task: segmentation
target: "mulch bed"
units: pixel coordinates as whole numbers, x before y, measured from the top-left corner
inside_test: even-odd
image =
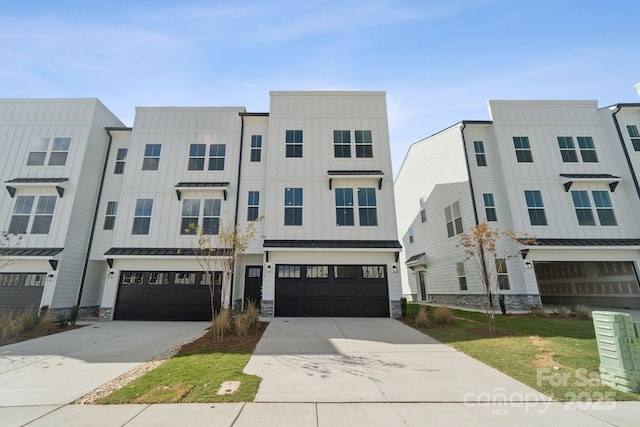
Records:
[[[242,351],[244,350],[253,351],[262,336],[264,331],[268,325],[268,322],[261,322],[259,328],[251,330],[245,337],[238,337],[233,331],[228,334],[220,341],[216,341],[210,332],[195,340],[182,346],[178,353],[181,354],[207,350],[214,351]]]
[[[30,331],[11,338],[0,338],[0,347],[3,346],[20,342],[41,337],[58,333],[80,328],[81,328],[87,325],[71,325],[62,328],[56,327],[46,332]]]

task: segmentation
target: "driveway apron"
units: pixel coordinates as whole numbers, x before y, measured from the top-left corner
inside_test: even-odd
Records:
[[[201,332],[208,326],[209,322],[137,322],[114,321],[92,323],[81,328],[11,345],[0,347],[0,407],[24,405],[56,405],[69,403],[142,363],[187,340]]]
[[[549,398],[504,374],[429,337],[393,319],[369,318],[274,318],[269,325],[245,369],[246,373],[258,375],[262,380],[255,402],[484,402],[492,398],[523,402],[549,402]]]

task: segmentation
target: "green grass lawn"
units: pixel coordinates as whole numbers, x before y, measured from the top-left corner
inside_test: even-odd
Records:
[[[616,400],[640,400],[640,394],[633,394],[617,391],[599,383],[599,358],[592,321],[585,320],[496,315],[497,335],[492,337],[488,335],[486,315],[481,313],[452,310],[456,324],[449,326],[440,326],[432,325],[420,331],[461,351],[558,400],[569,401],[584,400],[588,397],[592,401],[601,400],[605,397]]]
[[[236,351],[216,351],[206,350],[176,356],[115,392],[97,402],[104,404],[135,403],[239,402],[253,401],[261,380],[259,377],[242,373],[243,370],[251,355],[252,351],[248,350]],[[226,395],[215,394],[223,381],[241,381],[240,387],[234,394]]]

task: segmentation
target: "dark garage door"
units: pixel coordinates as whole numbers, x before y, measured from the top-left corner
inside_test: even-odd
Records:
[[[118,295],[114,315],[115,320],[211,320],[210,297],[210,291],[204,273],[200,272],[121,272]],[[216,311],[220,306],[221,280],[222,276],[220,272],[215,272],[215,295]]]
[[[20,311],[32,308],[36,310],[39,309],[46,278],[46,273],[0,273],[0,309]]]
[[[276,270],[275,305],[275,316],[297,316],[367,317],[389,317],[389,307],[388,288],[386,276],[386,267],[382,265],[341,265],[337,266],[319,265],[277,265]]]

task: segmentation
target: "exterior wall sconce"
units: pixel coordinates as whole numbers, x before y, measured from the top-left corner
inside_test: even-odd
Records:
[[[55,276],[53,272],[52,272],[48,274],[47,277],[47,281],[52,281],[54,277]]]
[[[107,277],[108,278],[113,278],[114,274],[114,271],[112,270],[108,272]]]
[[[397,273],[398,269],[397,270],[397,266],[398,265],[394,264],[392,266],[392,271],[393,273]]]
[[[272,265],[269,263],[267,263],[266,268],[267,273],[271,273],[272,269]]]
[[[525,268],[528,269],[532,269],[533,267],[533,263],[529,261],[526,261],[525,264]]]

